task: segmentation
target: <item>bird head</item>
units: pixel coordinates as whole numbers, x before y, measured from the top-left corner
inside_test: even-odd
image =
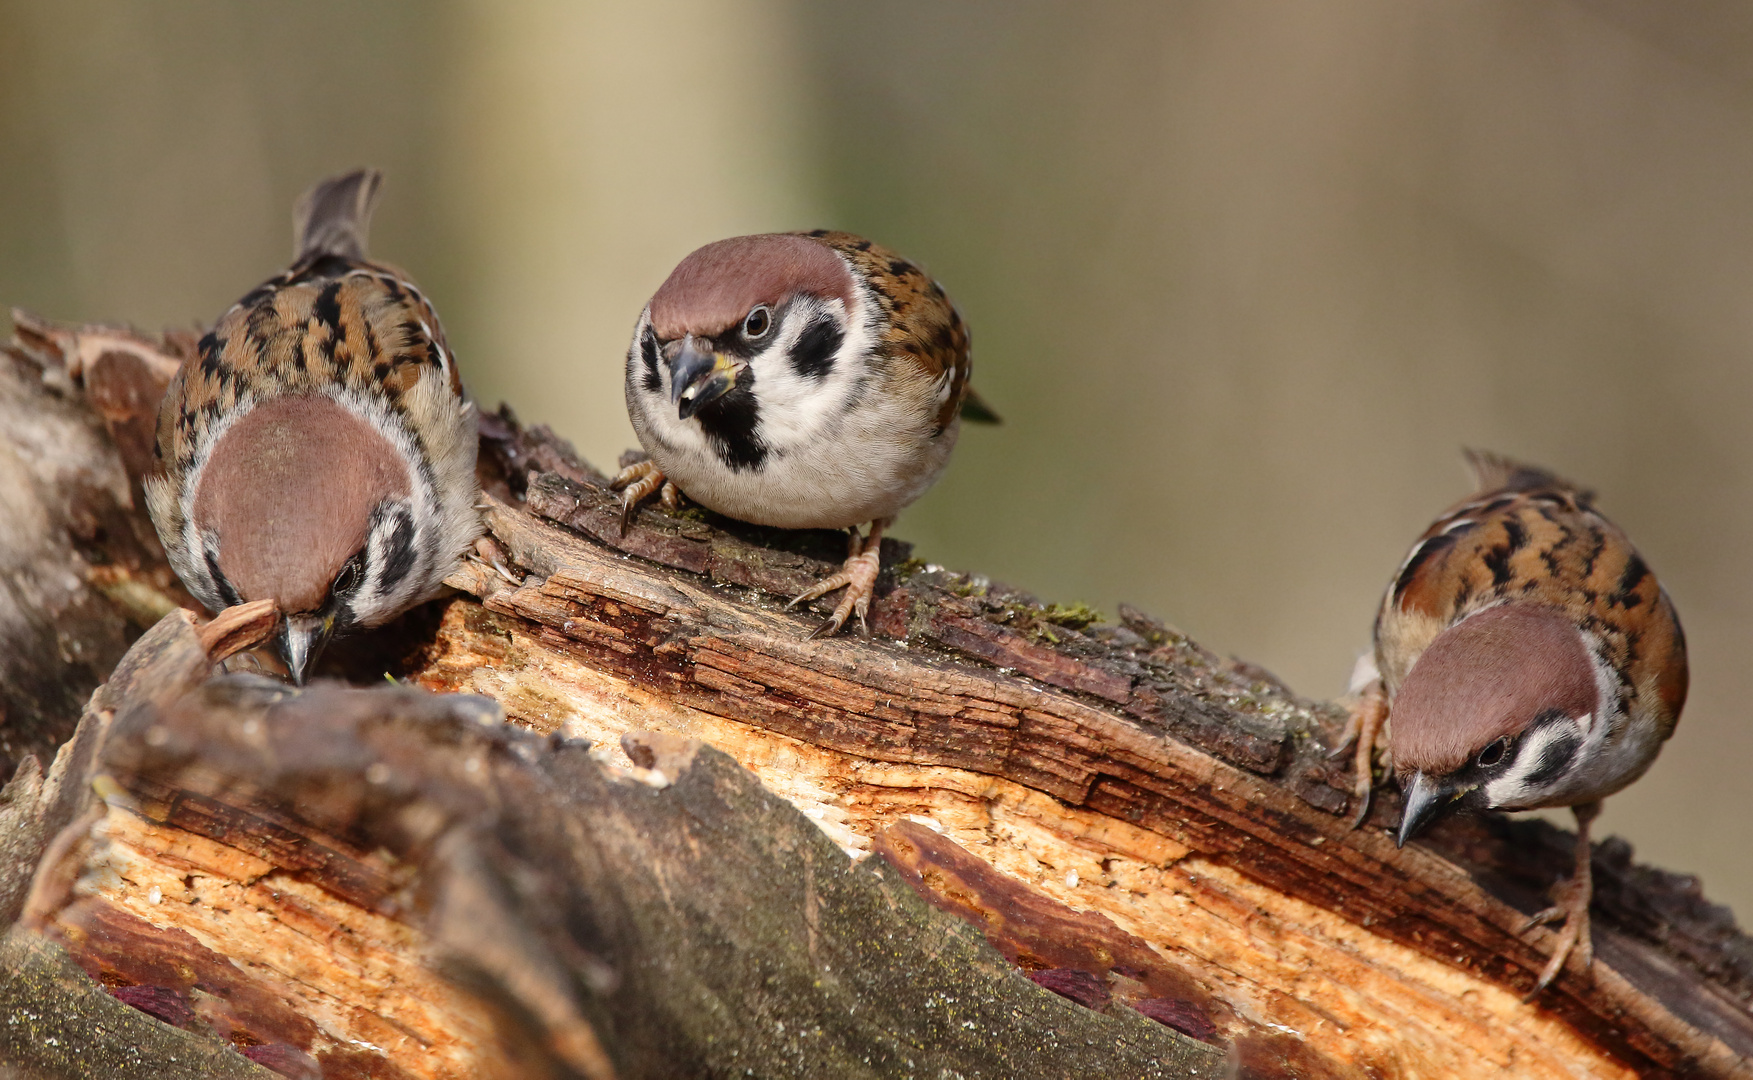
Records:
[[[1510,603],[1477,612],[1443,631],[1422,653],[1399,686],[1392,702],[1390,752],[1406,798],[1396,842],[1403,844],[1452,808],[1523,809],[1569,803],[1565,795],[1587,763],[1586,747],[1613,699],[1583,631],[1562,612],[1537,605]]]
[[[327,396],[285,396],[259,404],[234,422],[217,439],[189,493],[190,558],[195,573],[183,575],[203,602],[214,610],[251,600],[274,599],[284,614],[276,645],[295,682],[301,683],[331,637],[349,627],[378,625],[417,600],[426,587],[421,570],[431,561],[422,544],[422,499],[404,436],[385,418],[368,419]]]
[[[867,376],[852,359],[872,348],[878,335],[873,304],[845,257],[815,237],[791,233],[736,237],[703,246],[681,261],[653,296],[640,320],[629,355],[628,402],[637,422],[647,422],[662,439],[709,442],[733,468],[755,466],[774,442],[805,441],[824,425],[835,423],[841,405],[852,399]]]

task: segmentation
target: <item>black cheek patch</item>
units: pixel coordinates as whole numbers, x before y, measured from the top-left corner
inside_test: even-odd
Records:
[[[655,332],[648,326],[641,337],[640,351],[643,367],[642,385],[647,392],[656,393],[661,391],[662,383],[658,368],[659,360],[659,352]]]
[[[832,370],[835,357],[844,339],[843,333],[836,323],[828,319],[819,319],[804,330],[789,352],[789,358],[794,369],[799,375],[821,380]]]
[[[220,569],[213,551],[209,550],[204,553],[207,569],[218,593],[227,606],[236,606],[243,602],[241,597]]]
[[[405,507],[398,506],[389,512],[395,517],[395,522],[383,548],[382,564],[376,588],[380,594],[389,594],[412,572],[416,559],[414,544],[414,527],[409,513]]]
[[[1524,782],[1530,786],[1543,786],[1559,776],[1570,765],[1581,743],[1574,735],[1552,740],[1541,749],[1540,758],[1534,769],[1525,777]]]

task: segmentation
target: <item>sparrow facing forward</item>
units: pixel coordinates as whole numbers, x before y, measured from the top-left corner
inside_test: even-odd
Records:
[[[1591,893],[1589,826],[1603,799],[1642,777],[1675,727],[1689,687],[1685,642],[1673,605],[1625,534],[1593,509],[1593,495],[1543,470],[1490,455],[1468,452],[1480,490],[1437,520],[1411,549],[1383,601],[1375,627],[1376,678],[1355,713],[1360,814],[1367,812],[1371,749],[1383,720],[1389,721],[1388,753],[1406,796],[1396,842],[1402,845],[1453,807],[1515,811],[1569,805],[1578,823],[1575,875],[1559,892],[1559,904],[1535,916],[1525,928],[1564,919],[1558,945],[1529,998],[1549,984],[1574,950],[1586,972],[1592,955],[1587,912]]]
[[[881,534],[899,511],[921,496],[940,476],[956,441],[961,418],[997,420],[971,393],[968,334],[939,284],[897,254],[850,234],[822,231],[748,236],[711,243],[686,257],[656,292],[638,320],[627,361],[625,390],[631,421],[650,459],[625,469],[613,482],[624,490],[622,527],[639,501],[662,488],[665,505],[676,506],[678,493],[731,518],[781,528],[851,528],[851,552],[843,569],[793,600],[794,605],[845,586],[843,600],[814,636],[832,635],[854,611],[863,623],[876,580]],[[868,521],[869,536],[861,539],[857,527]]]
[[[376,627],[431,596],[482,530],[475,473],[476,420],[433,308],[403,272],[365,259],[366,229],[382,175],[362,169],[318,184],[302,197],[295,212],[296,260],[288,270],[251,291],[220,318],[170,384],[159,415],[154,471],[145,484],[149,509],[174,569],[190,591],[214,612],[239,603],[272,598],[285,616],[276,642],[295,682],[302,680],[332,634],[352,627]]]

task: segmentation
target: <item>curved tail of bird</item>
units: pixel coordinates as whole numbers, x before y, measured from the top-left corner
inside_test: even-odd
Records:
[[[294,229],[296,241],[296,259],[301,262],[313,256],[332,255],[355,259],[365,258],[369,222],[383,175],[376,169],[363,168],[323,180],[306,191],[295,206]]]
[[[1564,491],[1576,496],[1579,502],[1588,503],[1593,501],[1594,493],[1539,466],[1527,464],[1497,453],[1471,448],[1463,448],[1463,454],[1476,483],[1476,494],[1531,491],[1548,488]]]

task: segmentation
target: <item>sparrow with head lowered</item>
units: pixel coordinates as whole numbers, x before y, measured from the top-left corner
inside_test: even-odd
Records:
[[[295,212],[296,258],[289,269],[249,292],[221,317],[173,379],[160,410],[154,472],[145,483],[149,509],[174,569],[188,589],[214,612],[243,602],[272,599],[284,615],[276,643],[293,679],[300,683],[333,633],[378,625],[439,592],[441,582],[482,531],[475,474],[477,422],[433,307],[402,271],[365,259],[366,230],[381,178],[375,170],[360,170],[319,183],[302,197]]]
[[[851,552],[843,569],[791,601],[794,605],[845,587],[845,595],[814,637],[836,633],[853,612],[864,622],[878,572],[881,535],[893,518],[934,484],[946,465],[962,419],[996,420],[969,388],[971,365],[967,329],[940,286],[910,262],[856,235],[820,230],[808,233],[744,236],[708,244],[684,258],[658,290],[638,319],[627,360],[625,392],[632,423],[650,459],[623,470],[614,485],[623,489],[623,526],[638,502],[661,488],[666,505],[676,506],[678,493],[728,517],[774,527],[851,529]]]
[[[1559,903],[1531,919],[1527,927],[1564,919],[1558,945],[1528,998],[1548,986],[1574,951],[1586,972],[1592,953],[1587,916],[1591,890],[1589,826],[1604,800],[1644,774],[1675,727],[1689,687],[1684,637],[1670,599],[1625,535],[1594,508],[1592,494],[1547,472],[1491,455],[1469,452],[1479,491],[1435,521],[1411,549],[1384,598],[1375,627],[1376,680],[1366,686],[1354,718],[1361,822],[1369,794],[1371,750],[1384,719],[1388,726],[1388,753],[1405,795],[1397,842],[1401,845],[1453,808],[1516,810],[1571,806],[1578,825],[1575,874],[1558,892]]]

